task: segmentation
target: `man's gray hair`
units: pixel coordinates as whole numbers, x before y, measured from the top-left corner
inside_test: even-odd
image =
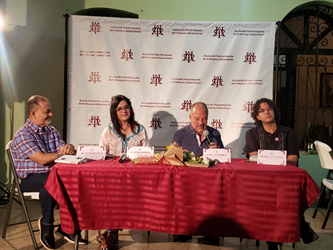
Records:
[[[197,106],[202,106],[206,109],[205,110],[208,118],[208,109],[207,105],[203,102],[195,102],[192,106],[190,110],[190,114],[194,113],[193,112],[194,107]]]
[[[39,101],[45,101],[49,103],[50,104],[49,100],[45,97],[38,95],[34,95],[30,97],[27,101],[26,107],[27,115],[30,116],[30,113],[34,110],[38,110],[39,106]]]

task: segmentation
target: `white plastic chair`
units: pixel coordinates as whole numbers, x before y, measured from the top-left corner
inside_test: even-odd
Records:
[[[324,229],[327,223],[331,210],[333,206],[333,195],[331,195],[331,198],[327,209],[326,216],[323,211],[319,210],[318,206],[322,201],[325,197],[325,193],[326,188],[327,188],[332,191],[333,191],[333,181],[331,177],[331,175],[333,172],[333,159],[331,155],[332,150],[331,147],[324,143],[319,141],[315,141],[314,143],[318,153],[322,169],[323,168],[328,169],[328,173],[325,179],[324,177],[321,185],[321,189],[319,197],[319,199],[315,208],[312,218],[315,218],[318,211],[324,215],[325,217],[324,221],[321,228]]]
[[[9,160],[9,162],[10,168],[14,178],[13,181],[10,194],[9,201],[7,205],[7,210],[4,225],[2,234],[2,238],[5,238],[7,229],[7,227],[11,225],[9,225],[9,219],[13,201],[14,199],[23,207],[26,220],[34,247],[36,250],[39,248],[38,247],[32,227],[31,222],[25,201],[25,199],[34,200],[39,200],[39,192],[22,192],[22,191],[19,184],[19,179],[17,175],[11,150],[10,145],[12,141],[9,141],[6,146],[6,150]]]

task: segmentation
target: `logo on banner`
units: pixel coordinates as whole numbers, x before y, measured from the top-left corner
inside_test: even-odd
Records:
[[[100,120],[99,116],[91,116],[90,120],[89,118],[89,124],[87,125],[95,127],[97,126],[101,126],[100,121],[101,123],[101,118]]]
[[[162,84],[162,77],[161,79],[160,74],[153,74],[152,78],[151,76],[151,80],[150,84],[155,84],[153,85],[158,86],[158,84]]]
[[[122,53],[122,55],[121,59],[126,59],[127,62],[129,59],[134,59],[133,57],[133,53],[130,48],[129,50],[124,49]]]
[[[222,82],[223,82],[222,76],[214,76],[213,80],[212,78],[212,82],[211,86],[217,86],[215,87],[223,86]]]
[[[157,38],[159,35],[164,35],[163,32],[163,30],[162,25],[154,25],[153,29],[152,27],[152,32],[151,36],[152,35],[156,34]]]
[[[247,113],[250,113],[253,109],[253,105],[254,107],[253,101],[245,101],[244,105],[243,106],[243,111],[247,111]]]
[[[225,32],[224,27],[216,27],[214,31],[214,35],[212,36],[215,36],[219,38],[224,37],[225,37]]]
[[[96,34],[99,32],[101,32],[101,24],[100,26],[99,22],[91,22],[90,28],[89,32],[94,32]]]
[[[162,128],[161,125],[161,123],[160,118],[152,118],[151,122],[150,123],[150,127],[155,128],[153,129]]]
[[[212,123],[211,121],[211,126],[216,129],[223,129],[222,126],[222,121],[221,123],[220,119],[213,119]]]
[[[99,72],[91,72],[91,74],[89,76],[90,78],[88,82],[94,82],[96,84],[97,82],[101,82],[100,78],[102,77],[99,75]]]
[[[187,61],[189,63],[192,61],[196,61],[194,60],[194,56],[193,51],[185,51],[185,54],[183,55],[184,57],[182,61]]]
[[[183,101],[181,110],[186,110],[187,111],[191,109],[192,105],[191,100],[184,100],[184,103]]]
[[[245,57],[245,61],[243,62],[248,62],[250,64],[256,62],[255,58],[256,59],[255,53],[250,53],[248,52]]]

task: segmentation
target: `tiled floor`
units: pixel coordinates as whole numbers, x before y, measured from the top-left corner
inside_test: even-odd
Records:
[[[255,240],[251,240],[243,239],[242,243],[238,238],[233,238],[229,237],[221,239],[220,243],[215,245],[205,242],[203,238],[195,235],[189,242],[183,243],[173,242],[173,238],[170,234],[151,232],[149,237],[146,231],[130,230],[123,230],[120,234],[118,247],[114,249],[131,250],[151,250],[155,249],[162,250],[184,250],[188,249],[199,250],[212,250],[216,249],[231,250],[239,249],[260,250],[267,249],[266,242],[261,242],[259,247],[255,247]],[[309,208],[306,212],[306,220],[311,223],[312,228],[317,232],[320,238],[311,244],[307,245],[301,242],[296,244],[295,250],[329,250],[333,249],[333,216],[332,214],[325,229],[321,229],[321,225],[324,217],[319,212],[316,219],[311,218],[313,212],[313,208]],[[33,245],[30,236],[26,223],[8,227],[6,238],[0,238],[0,250],[25,249],[33,249]],[[99,250],[99,245],[95,239],[98,231],[89,231],[89,245],[80,245],[79,249],[85,250],[90,249]],[[56,236],[56,249],[74,249],[74,245]],[[23,210],[14,202],[14,212],[11,218],[12,223],[23,219]],[[31,216],[37,218],[40,212],[38,200],[29,203],[30,211],[36,213]],[[0,205],[0,232],[2,232],[5,214],[5,205]],[[292,250],[292,245],[289,243],[284,243],[282,249],[288,249]],[[38,230],[35,233],[37,242],[41,249],[44,249],[40,243]],[[55,212],[56,221],[59,225],[59,214],[57,209]],[[37,220],[33,222],[33,228],[38,229]]]

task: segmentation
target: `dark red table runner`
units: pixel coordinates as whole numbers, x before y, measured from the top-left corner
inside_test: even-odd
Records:
[[[291,165],[285,166],[261,165],[246,162],[242,159],[232,159],[232,163],[219,164],[211,168],[204,168],[182,167],[166,165],[133,165],[129,162],[120,164],[115,160],[97,161],[78,165],[66,164],[56,164],[50,174],[45,188],[59,202],[62,230],[68,233],[73,233],[74,229],[84,229],[96,230],[109,228],[117,229],[119,228],[145,230],[177,234],[231,236],[278,242],[299,242],[299,231],[300,215],[317,199],[320,189],[306,171]]]

